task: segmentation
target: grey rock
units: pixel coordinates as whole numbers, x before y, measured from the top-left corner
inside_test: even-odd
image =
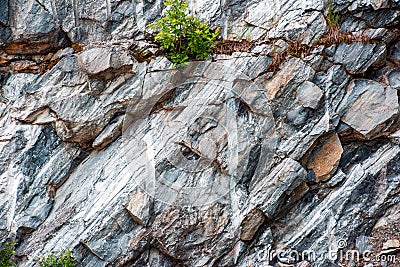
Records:
[[[283,94],[289,94],[298,86],[304,81],[312,79],[315,72],[311,67],[304,63],[301,59],[297,58],[290,58],[284,65],[278,73],[271,79],[262,84],[267,92],[267,97],[272,100],[279,96]]]
[[[382,61],[386,55],[386,46],[381,44],[378,45],[374,44],[368,44],[358,43],[348,44],[342,43],[339,44],[333,57],[333,61],[339,63],[343,64],[349,72],[353,73],[357,73],[364,72],[371,66],[376,66],[383,63]]]
[[[97,47],[88,49],[80,53],[77,58],[79,66],[82,70],[84,72],[91,77],[99,79],[109,80],[122,73],[126,73],[130,71],[136,62],[130,56],[127,51],[120,50],[114,47]]]
[[[379,28],[375,29],[367,29],[357,33],[357,32],[353,34],[357,34],[363,36],[369,40],[375,40],[384,42],[387,45],[389,45],[395,40],[396,36],[393,32],[390,31],[385,28]]]
[[[290,195],[295,188],[300,184],[301,180],[305,179],[307,175],[303,167],[297,162],[289,158],[282,161],[283,162],[272,170],[268,177],[258,183],[253,185],[251,189],[251,193],[249,201],[249,207],[255,206],[259,208],[268,218],[272,218],[275,213],[278,212],[278,208],[285,195]]]
[[[151,206],[152,202],[148,194],[141,192],[140,188],[138,188],[133,192],[128,205],[126,208],[129,213],[135,221],[137,223],[142,226],[146,226],[148,223],[150,219],[151,213]]]
[[[313,83],[308,81],[306,81],[302,83],[298,89],[297,94],[297,100],[301,103],[303,107],[308,107],[313,109],[317,108],[321,99],[323,95],[323,91],[317,86]]]
[[[398,23],[400,19],[400,11],[391,9],[381,9],[383,10],[379,10],[370,12],[361,12],[355,15],[365,21],[370,25],[375,28],[385,27],[394,25]]]
[[[273,250],[292,248],[301,252],[310,249],[318,256],[326,254],[327,247],[338,252],[340,240],[361,250],[383,246],[383,236],[398,236],[400,171],[398,82],[399,42],[396,27],[399,20],[400,0],[333,0],[333,8],[344,18],[340,32],[368,39],[368,43],[343,42],[326,47],[318,41],[330,30],[326,20],[329,1],[292,1],[238,0],[230,1],[190,0],[188,12],[221,29],[223,39],[247,40],[252,47],[246,52],[233,51],[230,55],[213,55],[208,61],[196,61],[176,68],[167,58],[158,55],[161,51],[152,40],[146,25],[158,19],[164,10],[164,1],[92,0],[54,1],[35,0],[19,1],[0,0],[0,245],[6,240],[17,239],[17,266],[35,266],[38,257],[70,247],[81,266],[301,266],[311,264],[315,267],[334,266],[336,262],[321,257],[306,263],[286,251],[283,258],[269,253]],[[307,52],[286,54],[293,41],[308,45]],[[140,64],[132,56],[141,49],[152,57]],[[384,247],[390,252],[397,250],[396,237]]]
[[[400,42],[397,42],[394,47],[394,48],[391,53],[390,56],[390,58],[396,60],[396,61],[400,61]]]
[[[53,18],[51,13],[38,1],[30,0],[20,4],[15,3],[8,5],[9,19],[12,23],[10,41],[9,40],[10,45],[6,49],[7,53],[12,54],[32,54],[45,53],[55,49],[62,48],[68,44],[68,40],[66,34],[61,29],[57,23]]]
[[[388,78],[390,86],[395,89],[400,89],[400,70],[393,70],[388,74]]]
[[[120,116],[115,119],[111,121],[109,125],[108,124],[96,139],[93,142],[92,146],[94,149],[101,150],[112,142],[116,140],[122,133],[122,127],[123,121],[125,117],[124,116]]]
[[[351,82],[348,87],[348,93],[345,99],[346,107],[341,120],[363,135],[367,138],[371,138],[387,134],[385,131],[390,125],[396,122],[396,117],[398,114],[399,105],[398,103],[397,90],[390,87],[384,87],[380,84],[373,81],[362,79],[358,79]]]
[[[1,1],[0,2],[0,23],[2,23],[4,25],[8,25],[8,14],[9,10],[8,5],[9,5],[8,0],[3,0]]]
[[[53,69],[42,76],[33,83],[17,85],[23,87],[29,86],[30,93],[25,93],[23,98],[18,101],[18,105],[14,105],[13,117],[22,121],[34,122],[44,112],[50,109],[57,119],[55,123],[55,129],[59,136],[64,140],[86,143],[93,141],[102,131],[109,121],[121,112],[125,108],[123,102],[134,97],[139,94],[139,87],[135,90],[131,90],[131,86],[135,87],[135,83],[141,84],[141,79],[136,79],[136,76],[131,73],[131,64],[129,67],[128,73],[119,75],[110,81],[105,81],[108,87],[104,92],[97,86],[92,86],[90,82],[90,78],[83,72],[79,70],[77,61],[75,56],[69,56],[61,59]],[[109,57],[106,57],[104,64],[102,75],[114,75],[114,70],[120,70],[125,68],[123,67],[115,69],[107,67]],[[128,80],[132,82],[130,85],[124,84]],[[114,97],[105,97],[110,94]],[[115,89],[120,87],[120,91]]]
[[[298,107],[288,112],[286,118],[287,123],[295,126],[299,126],[304,125],[304,124],[307,120],[309,116],[309,114],[308,110],[302,107]]]
[[[352,16],[348,16],[350,17],[346,17],[342,23],[341,27],[341,31],[342,33],[349,32],[356,32],[367,28],[368,27],[366,23],[366,22],[363,21]]]
[[[70,47],[67,47],[67,48],[59,50],[55,53],[51,59],[52,61],[60,59],[63,57],[68,56],[72,56],[70,55],[74,54],[74,50]]]
[[[341,8],[346,8],[351,11],[358,11],[368,9],[372,7],[375,10],[388,8],[393,6],[394,7],[398,6],[399,3],[396,1],[386,1],[366,0],[368,1],[360,0],[353,1],[351,0],[336,0],[334,1],[337,6]]]

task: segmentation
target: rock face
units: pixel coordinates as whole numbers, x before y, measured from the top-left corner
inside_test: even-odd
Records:
[[[164,0],[138,1],[38,0],[16,1],[0,0],[0,250],[9,240],[16,240],[16,266],[38,266],[37,259],[51,252],[59,253],[69,247],[81,266],[302,266],[306,267],[347,266],[399,266],[388,257],[376,261],[381,254],[399,256],[400,181],[399,50],[400,1],[333,0],[332,8],[341,15],[341,27],[333,27],[328,22],[330,1],[283,0],[224,1],[188,0],[191,13],[221,29],[223,39],[228,40],[223,54],[214,54],[211,60],[190,62],[187,66],[174,67],[153,42],[145,26],[162,15]],[[351,259],[342,256],[356,248],[359,253],[370,251],[372,262],[365,258]],[[338,257],[326,257],[331,251]]]

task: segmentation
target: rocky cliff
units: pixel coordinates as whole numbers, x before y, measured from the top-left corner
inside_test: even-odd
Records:
[[[214,50],[212,60],[191,62],[188,66],[175,68],[160,52],[145,27],[161,15],[164,5],[162,0],[0,0],[0,247],[8,240],[17,240],[16,257],[19,266],[35,266],[37,259],[53,251],[60,252],[69,247],[81,266],[399,266],[400,236],[400,132],[399,109],[400,72],[400,0],[257,0],[189,1],[191,12],[221,30],[221,41]],[[331,24],[332,11],[340,15],[340,25]],[[360,257],[347,257],[350,252]]]

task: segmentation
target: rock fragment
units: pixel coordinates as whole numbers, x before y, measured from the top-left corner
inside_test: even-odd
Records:
[[[311,150],[306,157],[307,158],[306,163],[307,169],[313,170],[316,176],[316,182],[324,182],[331,178],[335,172],[339,163],[343,150],[338,136],[336,133],[332,133],[327,136],[319,138],[313,146]]]
[[[304,81],[300,86],[297,92],[297,100],[301,103],[303,107],[306,107],[314,109],[318,107],[319,102],[323,96],[323,92],[318,86],[313,83],[309,81]]]
[[[240,236],[241,240],[248,241],[252,239],[261,225],[264,223],[265,219],[263,212],[257,209],[253,209],[245,218],[242,222],[241,227],[241,234]]]
[[[333,57],[333,62],[343,64],[348,71],[353,74],[365,72],[369,67],[373,66],[377,66],[383,64],[386,54],[386,46],[382,44],[367,44],[358,42],[356,43],[347,44],[345,43],[340,43],[337,48]]]
[[[341,117],[341,121],[345,123],[367,138],[369,139],[385,135],[389,127],[395,122],[399,112],[399,105],[398,101],[397,90],[387,86],[386,88],[377,82],[364,79],[356,79],[349,84],[347,89],[349,93],[343,104],[345,111],[343,116]]]
[[[109,47],[106,46],[102,47],[98,47],[90,48],[80,53],[78,56],[79,67],[86,73],[90,76],[96,78],[100,79],[109,80],[114,77],[120,75],[118,74],[129,72],[132,68],[135,63],[134,59],[129,55],[127,51],[114,47]]]

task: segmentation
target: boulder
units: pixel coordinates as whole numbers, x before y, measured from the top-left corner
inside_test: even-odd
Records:
[[[342,155],[343,149],[340,141],[336,133],[332,133],[322,137],[317,140],[312,147],[305,157],[305,164],[308,170],[313,170],[316,178],[316,182],[324,182],[330,179],[335,173]]]
[[[340,43],[337,48],[333,57],[333,62],[343,64],[348,71],[353,74],[365,72],[369,67],[382,65],[384,63],[384,59],[386,55],[386,46],[382,44],[366,44],[358,42],[356,43],[347,44],[345,43]]]
[[[79,66],[82,70],[84,72],[91,77],[105,80],[109,80],[123,73],[126,73],[132,70],[132,68],[136,62],[129,54],[128,51],[121,50],[110,47],[100,47],[90,48],[80,53],[77,58]]]
[[[341,121],[352,127],[355,130],[367,138],[373,138],[388,134],[387,130],[395,122],[399,112],[399,107],[397,91],[391,87],[386,87],[386,88],[379,83],[374,81],[363,79],[355,79],[348,86],[348,92],[344,102],[344,112]]]
[[[298,89],[296,98],[300,103],[303,107],[305,107],[315,109],[317,108],[323,95],[323,92],[318,86],[311,82],[307,81],[306,81],[302,83]]]

